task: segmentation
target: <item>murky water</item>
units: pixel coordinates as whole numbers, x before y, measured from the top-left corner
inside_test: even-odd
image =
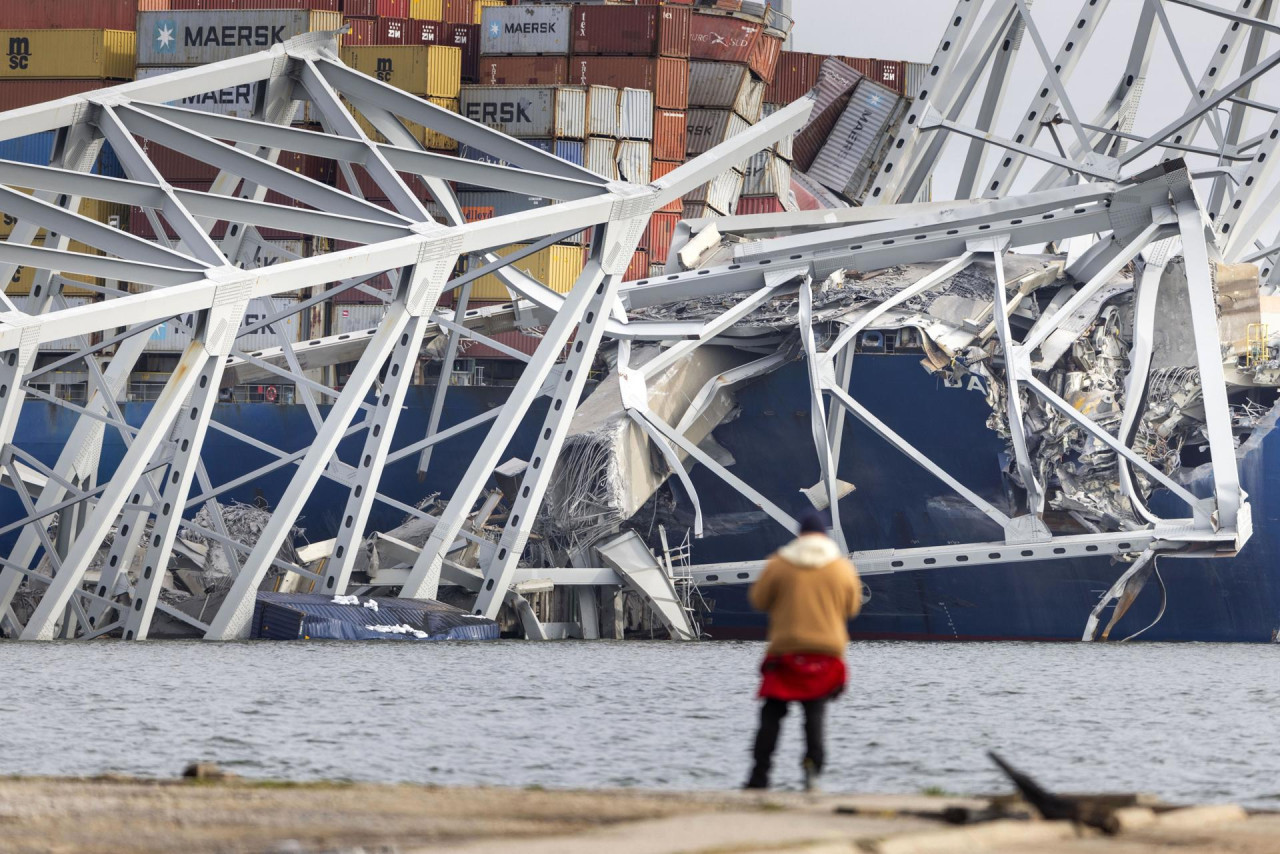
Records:
[[[291,779],[338,778],[511,785],[718,788],[740,785],[747,769],[747,748],[755,724],[755,670],[762,644],[641,642],[450,644],[370,643],[156,644],[0,644],[0,774],[88,774],[111,771],[170,777],[193,759],[210,759],[244,775]],[[1280,706],[1280,648],[1263,646],[859,643],[849,647],[851,687],[829,714],[830,765],[824,785],[830,791],[915,792],[932,786],[962,794],[1006,789],[983,753],[994,748],[1053,788],[1068,790],[1141,790],[1184,801],[1236,800],[1274,807],[1280,798],[1280,728],[1274,715]],[[800,747],[798,714],[792,713],[779,751],[778,783],[795,785]]]

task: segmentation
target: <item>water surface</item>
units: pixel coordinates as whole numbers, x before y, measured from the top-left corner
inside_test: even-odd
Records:
[[[171,777],[191,760],[210,759],[243,775],[297,780],[327,778],[455,784],[724,788],[742,783],[755,722],[756,667],[763,644],[719,642],[444,643],[1,643],[0,774],[84,775],[108,771]],[[1240,801],[1274,807],[1279,797],[1280,723],[1279,648],[1238,645],[932,644],[869,642],[849,646],[850,690],[830,709],[828,791],[913,792],[934,787],[956,793],[983,793],[1007,788],[983,754],[993,748],[1052,788],[1067,790],[1139,790],[1181,801]],[[789,716],[777,763],[777,783],[794,785],[799,775],[799,721]]]

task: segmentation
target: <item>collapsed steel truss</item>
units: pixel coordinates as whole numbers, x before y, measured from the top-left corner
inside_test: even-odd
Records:
[[[1237,479],[1210,269],[1212,259],[1260,261],[1269,281],[1280,246],[1257,241],[1274,205],[1270,158],[1280,132],[1243,137],[1248,116],[1277,111],[1253,99],[1250,88],[1280,57],[1260,55],[1271,20],[1271,0],[1243,0],[1234,13],[1191,0],[1150,0],[1143,6],[1127,67],[1114,95],[1092,123],[1083,123],[1068,96],[1067,83],[1109,3],[1088,0],[1056,56],[1050,54],[1024,0],[961,0],[863,208],[718,221],[720,231],[760,239],[735,245],[732,262],[634,282],[621,280],[650,214],[802,125],[813,103],[805,98],[648,186],[610,181],[342,66],[331,33],[305,36],[266,52],[0,115],[0,139],[56,129],[59,138],[49,167],[0,162],[0,208],[19,220],[10,240],[0,245],[0,280],[22,265],[38,269],[27,310],[0,313],[0,467],[27,514],[0,527],[19,536],[0,568],[0,620],[13,637],[146,637],[157,608],[214,640],[245,637],[258,588],[272,567],[311,579],[319,592],[345,593],[375,501],[426,516],[378,491],[385,465],[418,454],[422,472],[434,447],[466,430],[487,429],[485,441],[421,548],[408,552],[401,596],[432,597],[443,582],[476,591],[475,612],[493,617],[521,580],[615,587],[628,582],[628,568],[521,567],[521,560],[601,342],[618,342],[618,373],[624,408],[698,500],[679,460],[690,456],[787,528],[795,521],[651,410],[647,382],[773,298],[797,297],[812,394],[815,448],[828,501],[838,496],[835,462],[847,413],[950,486],[1005,531],[1000,542],[855,555],[866,573],[1181,549],[1232,552],[1249,536],[1249,511]],[[994,317],[1009,386],[1007,420],[1026,499],[1025,513],[1012,516],[975,494],[885,425],[848,393],[848,351],[876,315],[934,287],[980,258],[995,262]],[[1136,302],[1150,310],[1164,258],[1185,257],[1214,478],[1212,497],[1198,498],[1049,389],[1036,375],[1040,347],[1123,268],[1137,262]],[[1123,489],[1138,504],[1134,470],[1186,502],[1186,515],[1166,520],[1145,509],[1145,527],[1109,533],[1054,537],[1041,520],[1044,497],[1028,462],[1019,388],[1034,394],[1116,452]],[[465,337],[503,347],[486,334],[529,319],[547,328],[503,406],[444,430],[438,428],[449,385],[438,384],[428,433],[396,448],[391,441],[425,336],[447,335],[444,377]],[[249,300],[311,287],[317,291],[293,310],[311,307],[390,271],[395,283],[383,322],[369,333],[245,353],[236,340],[279,319],[244,321]],[[290,454],[218,423],[211,415],[226,373],[250,369],[294,382],[317,432],[305,450]],[[1010,327],[1001,261],[1011,248],[1071,241],[1073,275],[1084,284],[1075,297],[1019,341]],[[847,327],[821,351],[811,323],[812,286],[836,272],[931,261],[944,265]],[[89,400],[77,406],[78,423],[59,460],[48,466],[12,442],[23,401],[42,398],[40,375],[77,359],[91,376]],[[159,594],[182,528],[221,548],[236,577],[216,615],[202,620],[164,603]],[[191,342],[141,427],[127,425],[117,402],[155,324],[194,313]],[[551,401],[500,536],[490,540],[468,524],[512,436],[538,397]],[[350,489],[340,528],[320,569],[280,558],[306,497],[323,477]],[[1145,68],[1163,33],[1193,89],[1185,114],[1148,137],[1133,134]],[[217,499],[247,478],[280,469],[294,474],[256,542],[229,537]],[[561,295],[509,265],[523,256],[593,226],[588,261],[569,294]],[[246,271],[263,225],[361,243],[355,248]],[[1006,137],[992,131],[1025,32],[1044,64],[1045,79],[1016,131]],[[1197,86],[1178,47],[1164,5],[1189,6],[1227,30]],[[531,212],[467,224],[447,181],[499,188],[559,201]],[[200,456],[211,428],[273,455],[275,462],[231,483],[211,483]],[[174,188],[148,157],[138,138],[182,151],[221,170],[209,193]],[[165,105],[193,94],[262,81],[256,118],[236,119]],[[74,213],[83,197],[132,205],[174,240],[145,241]],[[948,143],[969,145],[954,203],[912,203]],[[633,316],[642,308],[713,296],[735,303],[710,321],[655,321]],[[511,167],[430,154],[414,139],[406,120],[470,144]],[[302,176],[274,163],[282,149],[337,161],[349,193]],[[108,287],[100,304],[66,308],[63,273],[132,283],[135,294]],[[510,305],[467,310],[470,283],[492,272],[518,297]],[[697,584],[740,583],[753,577],[755,565],[694,566]],[[33,367],[40,343],[80,337],[82,349],[52,366]],[[99,481],[99,457],[107,430],[118,432],[128,450],[108,478]],[[127,181],[88,174],[105,139],[121,157]],[[1133,365],[1150,356],[1153,312],[1135,312]],[[357,366],[340,392],[307,373],[318,366],[353,361]],[[1049,165],[1029,193],[1005,197],[1029,159]],[[10,605],[23,582],[41,593],[31,618],[20,621]],[[301,100],[322,118],[324,134],[288,126]],[[357,466],[337,459],[338,443],[357,432],[365,436]],[[362,198],[358,167],[392,200],[389,210]],[[632,366],[632,343],[667,344],[657,358]],[[452,278],[459,256],[486,252],[486,266]],[[108,538],[110,548],[95,584],[86,585],[87,571]],[[420,176],[437,206],[431,211],[405,181]],[[1220,72],[1242,50],[1245,72],[1230,81]],[[476,567],[463,566],[448,555],[475,545]],[[389,142],[374,142],[363,132],[357,112]],[[455,310],[438,308],[443,292],[458,289]],[[1056,135],[1061,115],[1075,138],[1064,146]],[[270,189],[306,207],[264,202]],[[1196,145],[1202,127],[1214,136],[1215,149]],[[529,248],[500,257],[491,251],[520,242]],[[230,223],[221,241],[210,237],[217,222]],[[986,153],[997,154],[993,172],[982,173]],[[72,252],[73,240],[104,253]],[[1231,105],[1225,126],[1213,110]],[[205,508],[208,528],[190,516]]]

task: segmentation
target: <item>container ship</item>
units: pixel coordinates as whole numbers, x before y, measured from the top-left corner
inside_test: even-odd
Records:
[[[721,0],[680,3],[511,3],[487,0],[134,0],[91,4],[93,15],[9,17],[10,72],[0,72],[0,108],[7,109],[242,55],[308,32],[341,31],[342,61],[362,72],[613,180],[648,183],[807,94],[815,104],[803,129],[652,215],[625,278],[634,282],[722,261],[734,238],[685,257],[693,237],[723,218],[725,233],[754,214],[851,209],[864,201],[929,66],[896,60],[817,55],[787,49],[793,28],[789,4]],[[976,266],[937,298],[889,315],[859,335],[848,370],[849,392],[930,458],[950,459],[952,476],[985,501],[1012,513],[1025,498],[997,418],[1002,389],[981,364],[954,357],[991,339],[968,315],[995,274]],[[1258,293],[1256,271],[1223,271],[1249,303],[1229,337],[1228,374],[1242,480],[1259,524],[1236,558],[1156,557],[1147,580],[1107,616],[1106,637],[1190,641],[1275,641],[1280,624],[1280,597],[1271,569],[1279,552],[1267,488],[1278,378],[1262,329],[1272,308]],[[866,608],[851,630],[858,638],[1079,640],[1133,556],[1072,558],[865,575]],[[758,561],[790,536],[703,466],[690,466],[687,484],[668,476],[620,502],[588,477],[599,426],[588,411],[576,420],[529,557],[589,564],[591,544],[620,531],[635,531],[672,567]],[[738,368],[769,350],[777,361],[733,386],[700,445],[768,500],[794,516],[813,505],[807,492],[822,476],[812,450],[813,408],[793,305],[743,321],[718,369]],[[1001,529],[859,422],[849,421],[836,460],[839,479],[853,487],[835,505],[850,548],[857,552],[1000,540]],[[227,373],[203,459],[212,484],[234,484],[217,495],[252,526],[284,493],[293,471],[238,438],[246,436],[290,454],[304,450],[328,404],[310,404],[298,386],[246,361]],[[438,386],[449,387],[439,426],[462,424],[497,407],[542,339],[536,325],[506,322],[490,329],[487,341],[435,339],[424,346],[395,436],[405,446],[429,432]],[[283,352],[363,334],[382,321],[393,283],[386,276],[299,311],[308,292],[254,301],[236,347],[259,361],[281,363]],[[387,466],[368,528],[410,536],[402,508],[428,508],[450,497],[485,435],[472,430],[429,455],[402,454]],[[91,379],[69,356],[78,342],[42,344],[44,372],[18,423],[14,443],[48,465],[58,458],[76,422]],[[1055,455],[1046,447],[1042,461],[1058,485],[1049,510],[1058,531],[1087,532],[1132,524],[1134,508],[1096,484],[1110,459],[1068,437]],[[1210,491],[1189,372],[1171,363],[1149,395],[1168,402],[1167,424],[1143,423],[1152,457],[1199,495]],[[189,339],[195,318],[178,316],[155,327],[121,398],[122,419],[141,425]],[[1128,272],[1064,360],[1063,377],[1087,377],[1087,387],[1116,389],[1124,370],[1114,356]],[[765,624],[746,604],[746,584],[687,584],[688,605],[703,636],[715,639],[763,638]],[[1077,283],[1065,271],[1065,253],[1018,256],[1027,298],[1010,321],[1026,330]],[[901,287],[903,269],[838,278],[823,289],[824,334],[836,335],[842,318]],[[307,542],[323,542],[339,532],[348,489],[323,478],[306,501],[291,555],[304,562]],[[563,295],[579,275],[591,235],[584,231],[529,255],[514,265]],[[357,245],[280,229],[258,228],[245,267],[265,266]],[[377,184],[326,159],[283,152],[281,161],[300,174],[390,208]],[[538,208],[547,199],[458,184],[455,195],[469,222]],[[208,191],[219,169],[181,152],[147,143],[146,154],[176,187]],[[448,297],[442,307],[506,319],[514,294],[490,274]],[[152,242],[178,233],[144,209],[99,205],[80,212]],[[180,105],[232,117],[250,117],[262,98],[253,85],[188,97]],[[427,151],[491,164],[504,161],[424,127],[408,127]],[[46,164],[56,141],[50,133],[0,143],[0,159]],[[130,284],[69,276],[62,290],[67,306],[89,304]],[[613,350],[597,364],[585,406],[608,409],[618,381]],[[575,597],[553,590],[527,595],[546,623],[573,621]],[[517,430],[506,451],[515,460],[528,458],[546,410],[543,398]],[[312,373],[319,384],[340,390],[354,365],[329,358]],[[655,623],[641,600],[627,601],[623,620],[632,634],[652,633]],[[213,588],[176,573],[173,602],[199,600]],[[20,309],[29,295],[32,271],[19,268],[6,292]],[[99,465],[113,471],[126,448],[109,430]],[[79,74],[39,58],[70,51],[84,58]],[[94,171],[122,178],[120,163],[107,145]],[[192,540],[185,555],[197,577],[209,553]],[[3,518],[24,515],[17,495],[0,494]],[[304,103],[294,125],[317,130],[320,116]],[[355,460],[363,443],[355,436],[339,445],[338,458]],[[688,486],[714,511],[695,522]],[[556,511],[597,500],[595,515]],[[424,182],[413,187],[429,210],[436,204]],[[378,572],[365,561],[356,578],[373,583]],[[370,138],[382,138],[372,121],[360,120]],[[270,191],[267,202],[298,203]],[[459,273],[485,263],[464,258]],[[0,536],[6,552],[18,534]],[[915,197],[930,200],[927,181]]]

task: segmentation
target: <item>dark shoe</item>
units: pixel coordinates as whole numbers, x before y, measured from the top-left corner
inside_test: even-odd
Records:
[[[805,759],[802,764],[804,779],[803,783],[804,791],[812,793],[817,793],[821,791],[820,784],[820,770],[814,762],[810,759]]]
[[[769,787],[769,782],[767,776],[754,771],[742,788],[745,790],[767,790]]]

